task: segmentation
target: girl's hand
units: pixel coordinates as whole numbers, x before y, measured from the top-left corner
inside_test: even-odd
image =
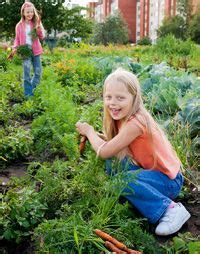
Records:
[[[7,58],[8,60],[12,60],[17,51],[16,49],[13,49]]]
[[[80,134],[84,136],[88,136],[89,132],[94,130],[94,128],[92,126],[85,122],[84,123],[78,122],[77,121],[76,125],[75,125],[77,130]]]

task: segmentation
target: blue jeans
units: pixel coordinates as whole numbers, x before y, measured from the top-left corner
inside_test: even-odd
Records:
[[[139,210],[142,215],[148,219],[150,223],[156,223],[160,219],[167,208],[174,198],[176,198],[180,192],[183,184],[183,177],[181,173],[178,173],[175,179],[171,179],[166,175],[158,171],[154,170],[144,169],[131,163],[126,157],[120,163],[120,168],[125,169],[125,180],[127,180],[127,185],[122,191],[122,196],[126,199],[135,207]],[[110,159],[106,161],[106,170],[108,174],[112,174],[113,170],[111,161]],[[131,177],[134,172],[135,176],[135,180]]]
[[[28,58],[23,61],[23,68],[24,74],[23,72],[24,86],[24,94],[26,97],[33,96],[33,91],[40,82],[42,70],[41,60],[40,59],[40,55],[36,55],[38,56],[32,56]],[[33,67],[34,74],[31,80],[31,65],[32,63]]]

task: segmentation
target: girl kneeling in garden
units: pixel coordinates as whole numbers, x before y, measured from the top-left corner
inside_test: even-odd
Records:
[[[120,159],[123,169],[128,168],[129,175],[133,172],[137,172],[135,181],[127,181],[127,186],[123,191],[127,200],[143,214],[148,219],[150,223],[155,223],[159,222],[154,233],[158,235],[169,235],[178,231],[182,226],[190,217],[189,213],[182,204],[173,202],[173,199],[179,195],[183,182],[183,177],[180,170],[181,163],[167,138],[149,113],[145,108],[142,101],[140,87],[139,83],[135,75],[123,69],[118,69],[106,78],[104,85],[104,92],[103,96],[104,102],[104,113],[103,128],[107,142],[100,138],[92,126],[87,123],[77,122],[76,127],[80,134],[87,137],[97,155],[105,159],[115,156]],[[126,161],[133,161],[127,165]],[[127,160],[128,156],[131,160]]]
[[[16,31],[13,54],[17,52],[20,46],[24,46],[24,50],[31,52],[28,56],[23,56],[23,65],[24,93],[27,97],[33,95],[33,91],[39,83],[40,81],[42,69],[40,57],[43,51],[39,39],[44,39],[45,36],[45,32],[42,24],[36,9],[34,5],[29,2],[25,2],[21,8],[21,20],[16,26],[15,33]],[[33,65],[34,74],[31,80],[31,64]]]

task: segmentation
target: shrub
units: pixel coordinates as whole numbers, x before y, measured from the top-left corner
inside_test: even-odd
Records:
[[[194,49],[194,43],[189,39],[185,41],[181,41],[180,39],[176,39],[174,35],[170,34],[165,37],[158,39],[158,40],[156,44],[155,51],[160,53],[163,54],[174,55],[187,56],[191,54],[191,53]]]
[[[143,37],[143,38],[139,40],[137,44],[140,45],[151,45],[152,43],[151,39],[147,36]]]
[[[96,44],[101,44],[108,45],[109,43],[120,44],[126,44],[128,41],[128,31],[127,26],[120,13],[121,12],[115,12],[114,14],[107,17],[104,23],[102,23],[96,24],[96,25],[94,29],[94,35],[92,41]]]
[[[181,39],[185,39],[186,37],[186,23],[183,17],[177,15],[170,18],[168,18],[164,20],[162,26],[157,30],[159,38],[160,37],[164,37],[170,34],[174,35],[174,37]]]
[[[64,47],[69,47],[72,42],[70,40],[69,36],[65,35],[66,36],[62,36],[62,37],[58,39],[57,46]]]

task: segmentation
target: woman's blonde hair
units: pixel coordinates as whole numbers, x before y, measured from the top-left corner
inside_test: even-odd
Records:
[[[29,8],[29,7],[33,8],[34,16],[33,15],[33,20],[34,26],[35,26],[40,23],[40,17],[37,10],[34,5],[33,3],[27,1],[22,5],[21,10],[21,21],[24,21],[25,19],[24,14],[24,10],[25,8]]]
[[[152,130],[153,126],[151,126],[155,123],[156,128],[159,128],[155,122],[152,117],[145,108],[142,99],[140,85],[138,80],[136,76],[132,73],[128,71],[121,68],[119,68],[116,70],[107,77],[104,82],[104,88],[103,92],[105,96],[106,89],[108,84],[120,83],[124,85],[132,96],[133,96],[133,102],[132,107],[129,113],[123,120],[122,124],[121,122],[121,128],[129,120],[131,116],[134,116],[145,128],[146,129],[152,145],[153,147],[153,139]],[[104,110],[103,127],[104,135],[106,136],[107,140],[111,140],[116,134],[117,136],[118,131],[115,120],[112,118],[107,107],[104,102]],[[125,149],[126,150],[120,152],[117,157],[121,159],[127,155],[127,150]],[[154,163],[156,160],[156,155],[154,155]]]

